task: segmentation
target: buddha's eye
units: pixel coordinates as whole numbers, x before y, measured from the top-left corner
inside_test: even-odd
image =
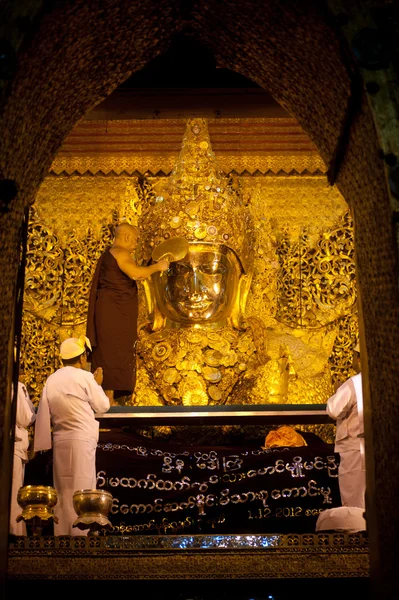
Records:
[[[169,268],[171,274],[177,276],[182,276],[187,274],[191,272],[192,270],[190,266],[186,264],[182,263],[172,263]]]
[[[214,264],[210,263],[212,264],[207,264],[201,265],[201,269],[200,267],[201,272],[207,275],[223,275],[227,271],[226,267],[222,264],[220,263]]]

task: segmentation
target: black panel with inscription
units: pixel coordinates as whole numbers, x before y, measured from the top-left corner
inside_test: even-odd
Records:
[[[114,498],[113,508],[109,517],[116,530],[122,533],[235,533],[314,532],[317,515],[324,509],[341,505],[337,479],[339,458],[333,451],[333,446],[323,443],[293,448],[264,449],[260,446],[198,446],[155,442],[134,434],[112,431],[101,433],[97,454],[97,487],[111,492]]]
[[[224,533],[295,533],[314,532],[318,514],[323,510],[340,505],[338,482],[339,456],[334,453],[332,445],[324,443],[316,436],[305,446],[290,448],[283,447],[264,449],[261,445],[209,446],[154,441],[143,436],[121,430],[100,431],[100,439],[97,451],[97,488],[109,491],[115,497],[109,518],[114,527],[113,533],[129,534]],[[37,455],[27,466],[25,484],[33,483],[51,485],[51,451]]]

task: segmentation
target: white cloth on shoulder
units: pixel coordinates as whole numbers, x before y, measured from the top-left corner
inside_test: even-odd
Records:
[[[364,516],[364,509],[359,507],[342,506],[342,507],[327,509],[320,513],[316,523],[316,532],[327,531],[336,531],[346,533],[355,533],[363,531],[366,531],[366,522]]]

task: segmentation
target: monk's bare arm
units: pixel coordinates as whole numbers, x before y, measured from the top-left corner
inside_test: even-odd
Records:
[[[134,280],[143,280],[149,277],[156,272],[161,272],[167,270],[169,266],[169,261],[165,260],[162,260],[150,266],[138,266],[133,260],[129,252],[123,249],[111,249],[112,254],[116,260],[120,269],[129,277]]]

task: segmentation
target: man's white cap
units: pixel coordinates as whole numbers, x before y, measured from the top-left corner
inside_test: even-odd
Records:
[[[357,344],[354,349],[356,352],[360,353],[360,342],[357,342]]]
[[[69,338],[63,341],[60,347],[60,353],[61,359],[68,360],[80,356],[85,350],[87,346],[91,352],[92,348],[89,340],[86,336],[82,335],[78,338]]]
[[[336,531],[350,533],[356,533],[362,531],[366,531],[366,522],[364,516],[364,509],[359,507],[352,507],[342,506],[325,510],[319,514],[316,524],[316,532],[323,531]]]

